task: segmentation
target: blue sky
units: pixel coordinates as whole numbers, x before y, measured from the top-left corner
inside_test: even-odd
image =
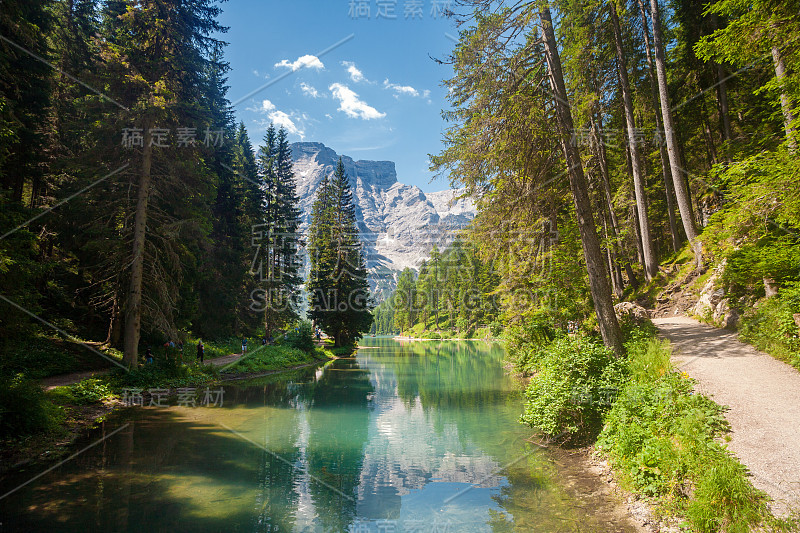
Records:
[[[447,108],[446,91],[441,82],[452,74],[451,67],[434,62],[429,56],[445,59],[454,46],[453,36],[458,35],[453,22],[438,12],[448,0],[251,0],[231,0],[222,4],[221,23],[230,28],[224,39],[229,42],[225,56],[231,65],[229,99],[235,103],[265,84],[272,84],[235,106],[237,119],[244,122],[254,143],[259,143],[270,120],[282,124],[290,131],[290,139],[322,142],[339,153],[360,159],[396,161],[399,181],[418,186],[427,192],[445,189],[449,184],[442,177],[431,183],[427,154],[440,152],[444,124],[440,111]]]

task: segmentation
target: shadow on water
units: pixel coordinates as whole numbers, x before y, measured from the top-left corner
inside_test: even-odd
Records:
[[[76,445],[76,451],[129,423],[123,430],[0,501],[0,531],[291,531],[556,531],[604,531],[609,524],[598,524],[584,507],[552,481],[559,475],[551,459],[525,440],[531,434],[516,422],[521,409],[520,395],[502,369],[503,348],[479,342],[440,342],[400,344],[389,339],[368,338],[355,358],[336,360],[320,368],[307,368],[244,382],[224,383],[224,406],[128,409],[117,413],[83,443]],[[0,481],[0,495],[29,479],[37,472],[18,472]]]
[[[243,508],[217,515],[209,510],[225,506],[231,511],[237,507],[227,505],[238,498],[237,489],[246,480],[256,478],[254,464],[263,452],[248,442],[214,425],[190,421],[169,410],[149,409],[116,417],[92,438],[96,440],[113,431],[113,426],[131,423],[128,427],[1,501],[0,510],[5,531],[43,531],[54,527],[61,531],[137,531],[145,524],[152,524],[160,531],[228,531],[250,530],[253,509]]]

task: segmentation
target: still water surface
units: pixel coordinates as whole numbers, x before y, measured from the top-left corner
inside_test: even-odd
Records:
[[[331,531],[377,532],[566,531],[607,531],[610,524],[601,524],[584,502],[575,501],[559,483],[559,470],[545,452],[526,441],[532,433],[517,422],[523,404],[519,388],[502,369],[503,347],[481,342],[420,342],[403,344],[388,338],[365,338],[356,357],[260,380],[224,383],[224,406],[179,407],[170,399],[171,407],[130,408],[113,415],[83,447],[123,427],[105,440],[0,501],[0,531],[177,531],[276,532]],[[33,476],[29,471],[3,481],[2,494]]]

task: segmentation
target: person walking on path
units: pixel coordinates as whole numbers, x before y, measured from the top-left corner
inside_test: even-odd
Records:
[[[202,340],[198,340],[197,349],[197,359],[200,361],[201,365],[204,361],[204,346],[202,342]]]
[[[153,356],[152,351],[150,347],[148,347],[146,351],[145,360],[147,364],[153,363]]]
[[[246,353],[247,349],[247,339],[245,336],[242,340],[242,355],[244,355]]]

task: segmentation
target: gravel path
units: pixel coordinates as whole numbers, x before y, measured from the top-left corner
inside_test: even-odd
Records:
[[[698,381],[698,391],[729,407],[726,417],[733,428],[729,448],[750,471],[753,485],[767,493],[774,501],[772,507],[774,514],[785,515],[791,508],[800,509],[800,373],[788,365],[773,358],[738,340],[736,333],[708,326],[686,317],[673,317],[652,320],[663,335],[672,342],[675,352],[673,360],[677,367]]]

